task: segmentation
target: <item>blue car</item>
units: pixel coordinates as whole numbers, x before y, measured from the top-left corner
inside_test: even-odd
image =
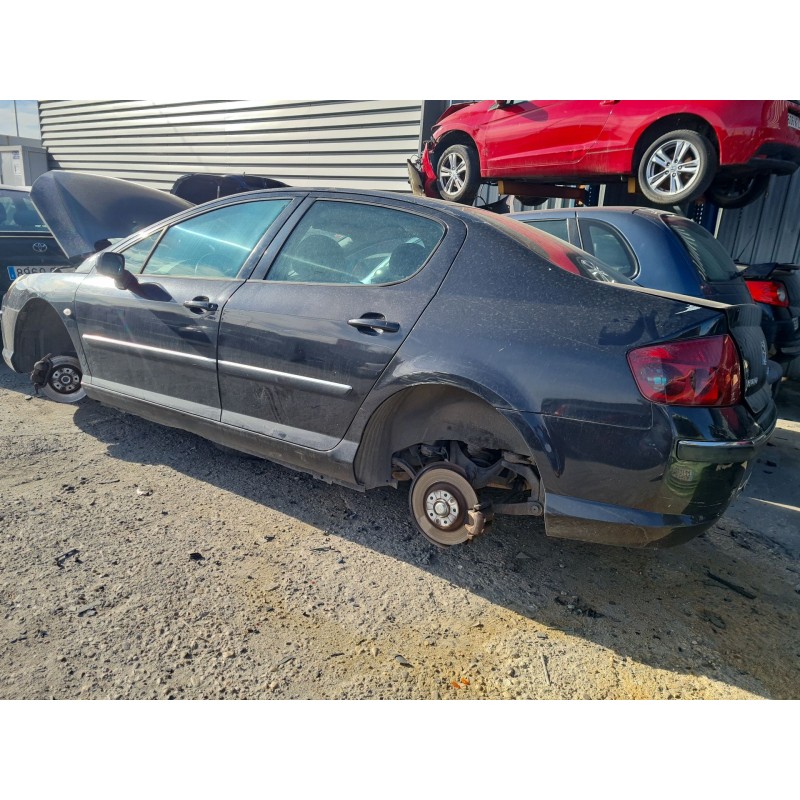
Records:
[[[579,207],[519,212],[509,216],[555,236],[588,252],[641,286],[735,305],[755,303],[745,277],[719,242],[706,230],[691,220],[670,212],[642,207]],[[770,357],[776,362],[774,380],[795,375],[798,367],[800,336],[795,340],[775,338],[776,329],[771,314],[764,314],[762,327],[770,349]]]

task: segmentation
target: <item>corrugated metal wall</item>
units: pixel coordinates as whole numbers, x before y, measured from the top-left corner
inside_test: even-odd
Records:
[[[749,264],[776,261],[786,263],[800,263],[800,169],[791,176],[772,177],[766,194],[743,209],[721,211],[717,231],[717,237],[729,253],[738,261]]]
[[[265,175],[297,186],[333,186],[409,192],[405,160],[417,153],[422,101],[292,101],[267,103],[255,101],[72,101],[44,100],[39,103],[42,138],[53,168],[92,172],[132,180],[166,190],[179,175],[191,172],[221,172]]]

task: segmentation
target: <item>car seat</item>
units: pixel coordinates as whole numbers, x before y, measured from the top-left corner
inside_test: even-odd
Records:
[[[401,244],[394,249],[387,263],[373,272],[369,280],[369,284],[388,283],[403,280],[414,274],[424,262],[428,254],[427,250],[422,244],[415,242]]]
[[[27,230],[34,231],[43,227],[42,221],[37,212],[27,207],[22,202],[16,202],[14,208],[14,222],[17,227]]]
[[[310,234],[300,241],[294,252],[282,254],[269,276],[269,280],[287,280],[300,282],[343,283],[349,282],[342,249],[332,238],[319,234]]]

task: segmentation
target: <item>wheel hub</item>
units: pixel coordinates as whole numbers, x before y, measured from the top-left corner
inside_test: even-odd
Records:
[[[463,520],[463,511],[459,502],[460,498],[454,490],[450,491],[440,487],[433,487],[425,499],[425,510],[428,517],[435,526],[442,530],[450,530]]]
[[[49,380],[50,386],[57,392],[64,394],[69,394],[78,391],[81,385],[81,373],[70,366],[60,366],[53,370]]]

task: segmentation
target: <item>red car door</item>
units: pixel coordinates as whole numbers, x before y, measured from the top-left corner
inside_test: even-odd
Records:
[[[600,134],[610,117],[614,101],[547,101],[536,100],[532,101],[516,101],[492,110],[484,128],[483,142],[479,142],[484,154],[486,168],[484,177],[569,176],[571,165],[581,160]]]

